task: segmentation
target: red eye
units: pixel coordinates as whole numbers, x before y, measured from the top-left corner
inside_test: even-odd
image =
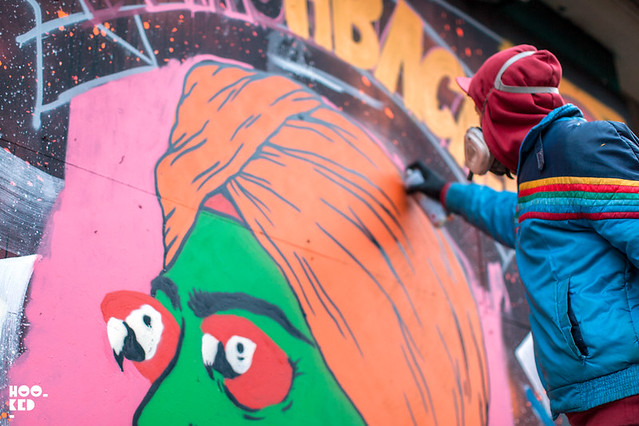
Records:
[[[213,315],[206,318],[202,323],[203,338],[202,343],[203,362],[209,371],[214,370],[225,378],[224,384],[237,403],[251,409],[258,409],[282,402],[288,393],[292,382],[293,369],[285,352],[264,332],[246,318],[232,315]]]
[[[176,321],[169,311],[156,299],[146,294],[130,291],[117,291],[106,295],[102,302],[101,307],[104,319],[107,324],[107,335],[116,360],[122,370],[124,358],[131,361],[142,375],[153,381],[165,370],[176,351],[180,330]]]

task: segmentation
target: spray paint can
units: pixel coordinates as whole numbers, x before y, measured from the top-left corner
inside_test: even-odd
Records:
[[[431,222],[436,227],[441,227],[445,225],[449,218],[449,216],[439,201],[433,199],[420,192],[417,192],[413,194],[424,212]],[[424,182],[424,178],[421,172],[416,169],[407,169],[404,178],[404,184],[405,188],[419,185]]]

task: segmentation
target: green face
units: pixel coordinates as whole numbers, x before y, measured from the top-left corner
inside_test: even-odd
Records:
[[[271,424],[300,424],[319,418],[323,424],[362,424],[362,419],[327,367],[306,323],[294,293],[271,257],[258,243],[251,232],[236,222],[203,210],[187,241],[166,274],[156,280],[155,296],[174,317],[181,328],[179,341],[175,355],[167,368],[153,384],[136,413],[137,422],[142,425],[173,424],[199,425],[253,423],[261,419]]]

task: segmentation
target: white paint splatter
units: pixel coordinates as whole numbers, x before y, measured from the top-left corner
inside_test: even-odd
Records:
[[[19,255],[29,255],[36,252],[42,236],[42,232],[52,207],[64,185],[63,180],[52,176],[33,166],[16,156],[0,148],[0,247],[9,252]]]
[[[4,316],[1,322],[0,335],[0,387],[6,386],[8,378],[8,370],[18,354],[20,337],[19,333],[26,291],[33,272],[35,262],[39,258],[38,254],[28,256],[0,259],[0,299]]]
[[[4,326],[4,323],[8,313],[8,306],[6,302],[2,299],[0,297],[0,330],[2,330]]]

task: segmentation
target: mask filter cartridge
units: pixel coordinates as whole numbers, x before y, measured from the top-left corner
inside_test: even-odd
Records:
[[[479,175],[483,175],[489,171],[494,159],[488,148],[483,136],[482,130],[477,127],[472,127],[467,130],[464,139],[465,166],[474,174]]]

